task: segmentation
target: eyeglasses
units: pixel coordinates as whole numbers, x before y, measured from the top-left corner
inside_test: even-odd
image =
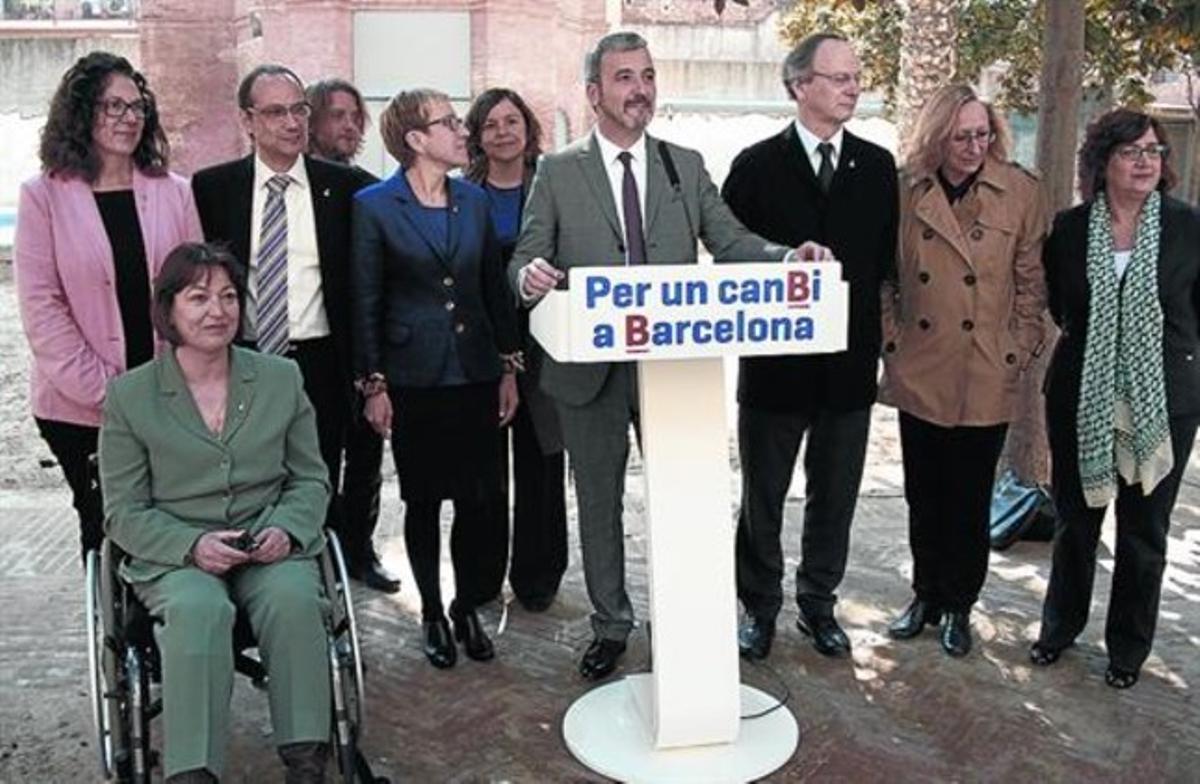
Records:
[[[977,131],[957,133],[950,137],[950,141],[954,144],[961,147],[968,147],[973,143],[985,148],[995,141],[996,135],[994,131],[986,130],[977,130]]]
[[[829,73],[814,71],[809,72],[814,76],[821,77],[831,82],[835,87],[844,88],[852,84],[858,87],[861,83],[861,74],[848,72]]]
[[[97,101],[96,105],[108,118],[119,120],[128,112],[132,113],[135,119],[141,119],[145,118],[150,108],[150,102],[145,99],[139,99],[129,102],[117,97]]]
[[[273,123],[281,122],[289,115],[298,120],[307,120],[312,112],[312,106],[306,102],[299,102],[290,106],[275,104],[262,107],[246,107],[246,111],[252,114],[258,114],[266,120]]]
[[[1122,146],[1116,149],[1117,155],[1122,159],[1129,162],[1138,162],[1144,157],[1152,161],[1156,161],[1166,157],[1169,152],[1169,145],[1157,143],[1143,146],[1132,144]]]
[[[421,127],[427,130],[436,125],[440,125],[452,132],[457,132],[464,127],[464,122],[456,115],[451,113],[424,123]]]

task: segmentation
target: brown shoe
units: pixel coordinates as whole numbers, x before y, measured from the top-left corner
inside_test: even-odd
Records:
[[[286,772],[285,779],[286,784],[325,784],[326,780],[325,772],[328,755],[328,745],[322,742],[300,742],[280,746],[278,752],[284,763]]]

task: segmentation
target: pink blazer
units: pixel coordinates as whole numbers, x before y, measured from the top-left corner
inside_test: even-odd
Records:
[[[124,336],[117,300],[113,255],[91,187],[86,181],[40,175],[21,185],[14,250],[14,272],[23,327],[32,351],[30,406],[38,418],[98,427],[107,380],[126,370]],[[188,180],[178,176],[148,177],[135,170],[133,188],[151,282],[168,252],[182,242],[202,240],[202,232]]]

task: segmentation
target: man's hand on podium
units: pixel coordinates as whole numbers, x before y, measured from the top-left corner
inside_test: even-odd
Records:
[[[786,262],[798,262],[807,261],[811,262],[822,261],[831,261],[836,259],[831,249],[812,241],[808,241],[803,243],[792,251],[785,259]]]
[[[552,265],[543,258],[535,257],[521,269],[518,275],[519,279],[521,297],[527,303],[536,302],[556,286],[558,282],[565,277],[565,273]]]

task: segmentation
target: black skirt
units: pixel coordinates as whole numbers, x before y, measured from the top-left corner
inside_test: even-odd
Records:
[[[477,492],[483,484],[493,482],[498,470],[499,451],[498,446],[499,398],[498,381],[484,383],[424,388],[405,387],[390,391],[393,408],[393,449],[399,477],[402,498],[407,501],[444,499]]]

